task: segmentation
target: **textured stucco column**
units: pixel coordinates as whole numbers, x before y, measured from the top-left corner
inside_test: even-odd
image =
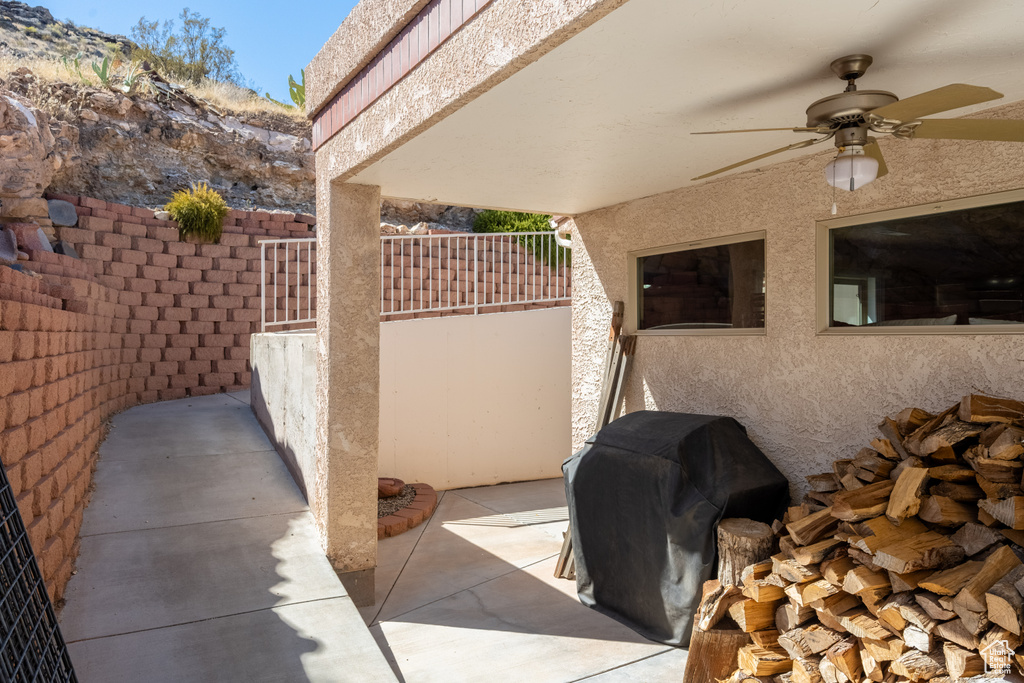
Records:
[[[380,190],[377,186],[320,182],[317,200],[318,222],[316,434],[316,476],[309,500],[327,555],[357,605],[373,603],[373,569],[376,563],[377,523],[377,479],[379,416],[379,305],[380,261],[379,246]]]

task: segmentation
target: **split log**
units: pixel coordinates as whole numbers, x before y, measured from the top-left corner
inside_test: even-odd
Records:
[[[956,613],[943,607],[936,596],[927,592],[922,592],[914,595],[914,599],[923,610],[933,619],[937,622],[945,621],[956,618]]]
[[[977,636],[969,632],[964,626],[961,619],[957,618],[937,625],[934,631],[935,635],[943,639],[957,644],[967,649],[978,649],[980,642]]]
[[[783,650],[762,648],[752,644],[740,648],[738,655],[738,664],[741,670],[748,674],[759,676],[769,676],[790,671],[792,667],[792,660],[788,658]]]
[[[884,457],[872,448],[863,448],[853,459],[852,465],[862,470],[879,479],[886,478],[895,466],[895,462]]]
[[[908,647],[924,653],[932,652],[935,644],[931,634],[913,624],[908,624],[902,634],[902,639]]]
[[[974,478],[972,477],[971,483],[958,483],[942,481],[929,487],[929,494],[934,495],[943,496],[959,502],[967,502],[976,503],[976,501],[986,497],[985,492],[978,486],[974,482]]]
[[[815,616],[815,609],[809,605],[803,606],[787,601],[778,607],[776,614],[776,618],[775,623],[777,630],[784,633],[792,630],[805,623]]]
[[[684,683],[705,683],[727,677],[737,666],[737,653],[739,649],[750,642],[749,634],[735,630],[712,630],[706,631],[695,626],[689,646],[689,652],[683,676]]]
[[[901,638],[893,636],[882,639],[862,639],[862,647],[877,661],[892,661],[900,657],[907,649],[906,645]]]
[[[1024,599],[1015,584],[1024,578],[1024,566],[1018,566],[1013,569],[992,586],[986,594],[986,606],[989,618],[992,622],[1013,633],[1020,636],[1024,625]]]
[[[845,579],[847,573],[858,566],[849,556],[844,554],[833,559],[827,560],[821,563],[820,568],[823,578],[834,586],[841,587]]]
[[[937,495],[923,497],[918,515],[923,520],[940,526],[953,527],[977,521],[977,505],[969,506],[946,497]]]
[[[869,638],[876,639],[885,638],[890,633],[864,608],[847,611],[838,615],[838,621],[845,631],[859,638]]]
[[[909,453],[916,456],[924,457],[927,453],[922,452],[922,445],[925,439],[935,431],[944,425],[949,420],[954,419],[958,406],[954,406],[936,415],[920,426],[904,439],[904,446]]]
[[[839,520],[832,516],[832,508],[826,508],[820,511],[813,513],[799,520],[789,523],[786,527],[793,539],[800,545],[805,546],[813,544],[825,536],[830,534],[836,529]]]
[[[856,640],[852,638],[847,638],[830,647],[825,653],[825,658],[851,681],[859,680],[862,668]]]
[[[940,460],[956,460],[956,455],[954,447],[967,439],[976,437],[984,431],[984,427],[971,423],[958,420],[953,420],[931,433],[921,441],[920,449],[916,454],[920,456],[928,456]]]
[[[922,491],[928,479],[928,468],[907,468],[900,474],[892,491],[885,513],[888,519],[897,526],[906,518],[916,515],[920,507]]]
[[[777,649],[779,646],[778,641],[781,633],[776,629],[766,629],[768,630],[755,631],[750,633],[750,637],[754,644],[762,648]]]
[[[976,652],[964,648],[952,643],[946,642],[943,646],[943,652],[947,669],[950,675],[954,680],[983,673],[985,672],[985,663],[982,657]]]
[[[791,558],[800,564],[804,565],[808,565],[821,563],[826,556],[834,549],[843,543],[839,539],[832,538],[823,540],[807,546],[799,546],[795,547],[788,553]]]
[[[996,583],[1007,575],[1013,569],[1021,567],[1022,563],[1008,546],[1001,546],[986,559],[982,567],[963,588],[958,594],[955,602],[958,601],[972,611],[986,611],[985,593]]]
[[[921,605],[916,602],[916,595],[914,600],[908,604],[902,604],[899,608],[901,614],[907,622],[930,634],[939,622],[930,616],[926,610]]]
[[[1003,500],[985,499],[978,501],[978,506],[998,521],[1015,530],[1024,530],[1024,496],[1016,496]]]
[[[981,638],[978,649],[983,650],[994,643],[1002,641],[1007,644],[1008,649],[1013,650],[1020,648],[1022,641],[1022,637],[998,626],[994,626]]]
[[[990,423],[994,422],[1007,423],[1024,423],[1024,403],[1012,399],[995,397],[976,394],[971,394],[966,396],[961,400],[958,411],[960,419],[967,422]]]
[[[781,600],[785,597],[784,589],[763,579],[761,580],[754,580],[743,586],[742,593],[745,597],[752,599],[758,602],[775,602]]]
[[[806,605],[823,599],[831,595],[838,593],[840,589],[824,579],[820,579],[809,583],[799,585],[801,600],[796,602]]]
[[[903,459],[893,446],[890,440],[885,438],[876,438],[871,441],[871,447],[883,457],[890,460],[897,461],[897,462]]]
[[[1004,482],[994,482],[987,479],[979,474],[975,473],[975,478],[976,482],[983,491],[986,498],[999,499],[1009,498],[1015,496],[1024,495],[1018,481]]]
[[[913,536],[928,531],[927,527],[918,520],[913,518],[904,520],[900,526],[895,526],[886,516],[880,516],[855,525],[854,529],[863,538],[851,544],[856,548],[872,554],[883,547],[907,540]]]
[[[905,460],[910,455],[907,451],[904,445],[904,436],[901,431],[897,422],[889,418],[884,418],[878,426],[879,431],[886,440],[890,442],[891,447],[896,451],[900,458]]]
[[[941,650],[931,653],[925,653],[912,649],[902,655],[892,663],[891,670],[898,675],[904,676],[913,681],[928,681],[947,673]]]
[[[836,494],[831,511],[832,516],[845,521],[858,521],[875,517],[885,512],[890,500],[890,495],[894,489],[894,482],[890,480],[886,480],[871,484],[852,491],[847,491]]]
[[[749,632],[771,628],[774,623],[775,612],[780,602],[759,602],[746,598],[733,603],[728,610],[728,614],[737,624],[742,631]]]
[[[853,594],[858,594],[869,591],[876,591],[880,589],[884,590],[886,594],[891,593],[891,586],[886,573],[882,572],[873,571],[866,567],[859,567],[846,574],[842,588],[845,592]]]
[[[741,572],[741,581],[745,586],[749,580],[758,580],[766,578],[772,572],[772,563],[769,557],[761,561],[751,564],[743,568]]]
[[[772,556],[773,564],[773,573],[777,574],[791,583],[805,583],[816,580],[822,576],[814,565],[809,566],[805,566],[780,553]]]
[[[932,467],[929,470],[929,476],[934,479],[946,482],[958,483],[974,481],[976,474],[973,469],[966,468],[961,465],[955,464]]]
[[[900,633],[907,627],[908,623],[902,613],[901,608],[914,602],[912,594],[908,593],[898,593],[890,596],[880,607],[877,615],[879,622],[887,626],[894,632]]]
[[[944,567],[960,561],[964,558],[964,550],[951,542],[947,536],[930,531],[912,537],[902,542],[884,547],[875,553],[873,560],[875,565],[899,573],[906,573],[924,569]]]
[[[963,548],[967,556],[972,556],[983,551],[993,545],[1004,540],[1004,536],[996,531],[978,523],[966,523],[952,535],[951,540],[956,544]]]
[[[780,635],[778,639],[779,646],[783,648],[792,659],[806,658],[826,650],[841,640],[841,634],[818,624],[813,624],[807,627],[794,629]]]
[[[987,449],[980,445],[967,450],[964,455],[965,461],[982,477],[994,483],[1019,484],[1021,480],[1021,473],[1024,468],[1024,464],[1018,461],[997,460],[987,457]]]
[[[824,683],[819,668],[820,658],[805,658],[807,659],[793,660],[792,683]]]
[[[1016,427],[1008,427],[1004,428],[995,440],[990,444],[988,444],[988,457],[997,460],[1010,460],[1019,459],[1024,452],[1024,430]]]
[[[907,408],[897,414],[894,419],[900,432],[905,435],[909,435],[935,417],[934,415],[918,408]]]
[[[918,588],[920,581],[925,580],[934,573],[932,570],[921,570],[916,572],[904,573],[888,572],[889,579],[894,593],[913,590]]]
[[[918,584],[918,587],[939,595],[955,595],[980,571],[984,563],[980,561],[969,561],[955,567],[934,573]]]
[[[712,630],[727,613],[732,604],[744,598],[737,586],[723,586],[716,580],[706,581],[703,587],[703,596],[698,611],[698,628],[705,631]]]

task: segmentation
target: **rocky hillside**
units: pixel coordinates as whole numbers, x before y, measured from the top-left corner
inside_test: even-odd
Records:
[[[54,143],[47,165],[55,168],[49,192],[87,196],[127,205],[157,207],[164,205],[174,191],[203,180],[223,195],[230,207],[243,210],[280,210],[299,213],[315,213],[315,171],[309,122],[282,110],[278,113],[264,103],[251,107],[251,103],[203,99],[155,75],[125,93],[119,86],[99,87],[78,82],[58,58],[82,52],[82,71],[91,76],[91,62],[117,50],[129,54],[132,44],[125,38],[55,20],[47,9],[0,0],[0,90],[20,97],[46,114]],[[385,202],[382,212],[382,230],[399,233],[411,228],[442,227],[469,230],[477,210],[404,202]]]
[[[57,21],[45,7],[32,7],[24,3],[0,0],[0,50],[20,59],[44,58],[49,59],[65,57],[74,58],[79,51],[85,60],[101,59],[114,52],[129,54],[134,45],[124,36],[110,34],[87,27],[80,27],[71,22]]]

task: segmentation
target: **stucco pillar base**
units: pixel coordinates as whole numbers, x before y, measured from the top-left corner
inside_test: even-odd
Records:
[[[335,571],[356,607],[372,606],[375,601],[375,568],[353,571]]]

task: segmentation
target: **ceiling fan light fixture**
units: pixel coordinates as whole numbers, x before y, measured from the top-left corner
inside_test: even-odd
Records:
[[[841,149],[837,157],[828,163],[825,168],[825,175],[827,183],[834,187],[850,191],[856,190],[873,181],[877,178],[879,166],[877,159],[866,155],[862,146],[849,146]]]

